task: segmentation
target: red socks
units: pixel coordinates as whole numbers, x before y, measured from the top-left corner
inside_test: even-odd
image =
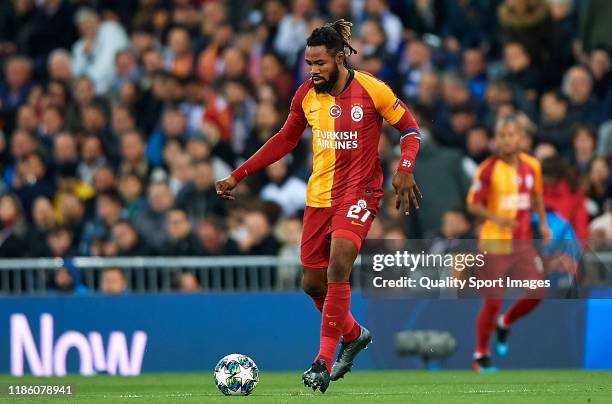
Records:
[[[495,324],[496,315],[502,303],[502,299],[495,299],[485,298],[480,311],[477,317],[476,326],[476,347],[475,354],[479,356],[489,355],[489,340]]]
[[[541,303],[542,299],[519,299],[506,311],[503,317],[503,321],[506,326],[510,326],[515,321],[531,312],[531,311]]]
[[[361,329],[359,323],[355,320],[350,311],[345,321],[342,333],[343,342],[347,343],[351,342],[359,337]],[[311,297],[316,308],[321,312],[323,311],[323,307],[325,302],[325,295],[320,296]]]
[[[339,340],[342,335],[345,324],[348,320],[348,316],[350,312],[350,285],[348,281],[346,282],[329,282],[327,294],[323,305],[320,338],[320,350],[318,355],[316,356],[315,361],[321,358],[325,360],[328,370],[331,371],[332,359],[336,350]]]

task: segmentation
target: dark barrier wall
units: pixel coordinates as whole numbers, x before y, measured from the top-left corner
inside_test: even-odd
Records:
[[[212,370],[217,360],[228,353],[240,352],[251,355],[263,370],[301,370],[307,367],[318,350],[318,334],[319,314],[305,295],[297,293],[269,293],[235,294],[226,293],[189,295],[139,295],[23,298],[0,298],[0,372],[50,374],[62,375],[66,372],[132,374],[149,371]],[[423,365],[416,358],[398,357],[394,351],[394,336],[397,331],[408,329],[433,329],[450,331],[458,341],[457,352],[444,363],[446,367],[460,368],[469,367],[472,349],[474,317],[480,301],[366,300],[355,294],[352,300],[353,312],[358,319],[363,319],[373,332],[374,344],[359,358],[358,369],[387,368],[418,368]],[[582,367],[584,363],[584,303],[579,301],[547,301],[513,330],[510,355],[496,363],[503,367]],[[612,313],[610,305],[600,310]]]

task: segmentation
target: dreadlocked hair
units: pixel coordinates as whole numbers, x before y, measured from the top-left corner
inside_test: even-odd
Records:
[[[349,21],[343,19],[339,19],[332,23],[328,23],[320,27],[313,30],[313,31],[307,40],[307,46],[325,46],[329,53],[334,54],[342,50],[347,56],[358,53],[350,44],[352,36],[350,29],[353,24]],[[346,57],[344,61],[345,66],[349,66]]]

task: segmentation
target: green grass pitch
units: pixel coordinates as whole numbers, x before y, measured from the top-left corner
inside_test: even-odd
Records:
[[[436,372],[414,371],[387,371],[355,372],[348,374],[344,380],[333,382],[326,393],[314,392],[302,385],[300,372],[261,372],[259,385],[250,397],[225,397],[218,392],[212,381],[212,373],[166,373],[146,374],[135,377],[118,377],[103,375],[90,377],[70,376],[63,378],[36,378],[32,377],[14,378],[0,374],[0,383],[4,395],[0,396],[0,402],[50,403],[226,403],[232,402],[267,403],[478,403],[520,402],[539,403],[581,402],[586,403],[609,403],[612,396],[612,372],[569,370],[503,370],[495,374],[479,374],[468,371],[442,371]],[[50,397],[37,397],[7,398],[6,393],[7,383],[58,384],[70,383],[76,393],[72,398]]]

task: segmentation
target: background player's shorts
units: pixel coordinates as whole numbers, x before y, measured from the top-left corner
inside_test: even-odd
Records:
[[[351,240],[359,250],[362,242],[366,237],[379,205],[380,198],[371,197],[356,200],[352,203],[348,203],[336,206],[322,208],[306,207],[304,213],[301,246],[301,259],[303,267],[314,268],[327,268],[329,262],[331,241],[331,237],[342,237]]]
[[[495,280],[499,278],[503,279],[505,286],[507,277],[517,280],[543,280],[545,276],[543,270],[541,259],[536,249],[525,240],[522,240],[513,242],[512,252],[505,254],[496,254],[488,253],[484,258],[485,263],[483,267],[476,270],[478,280]],[[483,288],[480,292],[484,296],[492,298],[503,298],[505,288],[501,287]],[[538,292],[533,292],[534,296],[542,292],[542,289]]]

